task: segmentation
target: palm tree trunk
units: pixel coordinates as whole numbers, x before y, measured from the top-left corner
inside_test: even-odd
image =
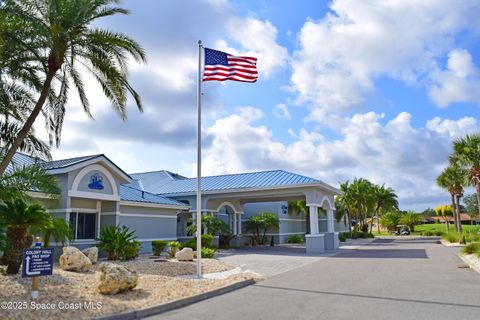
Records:
[[[462,231],[461,219],[460,212],[460,197],[457,193],[456,198],[456,210],[457,228],[457,232],[460,234]]]
[[[480,214],[480,178],[478,177],[475,178],[476,183],[475,185],[476,189],[477,203],[478,210],[478,214]]]
[[[47,98],[51,85],[53,79],[58,68],[57,69],[49,67],[49,70],[45,79],[40,95],[36,104],[32,112],[24,124],[22,128],[18,133],[16,138],[10,147],[2,160],[0,164],[0,177],[4,173],[9,163],[10,163],[19,147],[27,136],[33,125],[37,117],[41,111]]]
[[[7,274],[17,274],[20,268],[22,262],[23,250],[31,245],[32,241],[32,237],[27,235],[27,227],[9,227],[7,231],[7,235],[11,244],[11,246],[7,256],[5,257],[5,261],[7,264]]]
[[[454,193],[451,193],[452,208],[453,214],[455,231],[458,232],[457,214],[456,207],[455,198]]]

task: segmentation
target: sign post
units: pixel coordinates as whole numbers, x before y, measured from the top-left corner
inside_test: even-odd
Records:
[[[32,286],[31,295],[32,299],[36,299],[39,294],[39,284],[40,276],[52,275],[53,267],[53,248],[41,248],[41,243],[36,243],[36,247],[24,249],[23,255],[22,270],[22,277],[32,277]]]

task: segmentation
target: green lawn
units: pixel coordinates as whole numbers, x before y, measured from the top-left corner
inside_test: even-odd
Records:
[[[415,230],[414,232],[415,234],[419,233],[423,231],[427,231],[438,232],[436,231],[446,232],[446,226],[443,224],[423,224],[421,225],[415,226]],[[480,226],[470,225],[468,225],[462,224],[462,231],[465,232],[471,231],[475,232],[479,230]],[[452,223],[450,226],[450,231],[454,231],[454,226]]]

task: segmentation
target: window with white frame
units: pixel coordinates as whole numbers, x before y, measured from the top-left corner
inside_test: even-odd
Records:
[[[75,239],[95,239],[96,235],[97,213],[72,212],[70,214],[70,224],[74,232]]]

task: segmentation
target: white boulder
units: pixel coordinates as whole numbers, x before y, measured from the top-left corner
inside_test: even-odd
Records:
[[[109,263],[103,263],[101,266],[101,270],[100,283],[97,288],[98,291],[103,294],[115,294],[130,290],[136,287],[138,283],[138,276],[137,272],[121,265]]]
[[[180,251],[175,254],[175,258],[179,261],[193,261],[194,257],[193,249],[188,247],[185,247]]]
[[[96,263],[98,259],[98,248],[96,247],[92,247],[82,250],[82,253],[86,256],[88,257],[92,264],[96,264]]]
[[[76,247],[69,246],[67,247],[63,247],[63,253],[60,257],[59,262],[62,270],[71,271],[83,272],[90,271],[92,267],[92,263],[89,258],[85,255]]]

